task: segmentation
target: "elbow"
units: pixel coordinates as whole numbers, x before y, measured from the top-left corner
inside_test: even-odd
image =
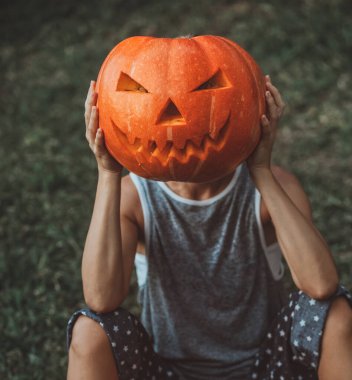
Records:
[[[336,279],[330,280],[330,281],[320,285],[319,287],[315,286],[316,287],[302,288],[301,290],[307,295],[311,298],[321,301],[328,299],[335,294],[337,290],[339,285],[339,281],[338,276]]]
[[[109,299],[97,297],[85,296],[85,302],[88,307],[88,308],[97,313],[103,314],[104,313],[108,313],[114,311],[121,306],[126,297],[125,295],[117,297],[116,297]]]

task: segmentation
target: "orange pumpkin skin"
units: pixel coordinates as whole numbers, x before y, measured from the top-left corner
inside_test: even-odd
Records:
[[[234,42],[223,37],[207,35],[190,38],[161,38],[138,36],[129,38],[116,45],[106,58],[99,72],[96,89],[98,93],[99,123],[104,132],[106,146],[111,155],[129,170],[142,177],[164,181],[208,182],[223,177],[232,171],[253,152],[260,138],[260,117],[265,111],[265,82],[262,72],[251,56],[242,48]]]

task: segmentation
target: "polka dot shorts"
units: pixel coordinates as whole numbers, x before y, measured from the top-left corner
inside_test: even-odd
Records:
[[[289,303],[282,308],[273,321],[254,360],[254,364],[247,379],[270,380],[318,380],[317,372],[320,356],[320,349],[325,321],[332,301],[339,296],[344,296],[352,307],[352,295],[341,285],[335,294],[329,300],[319,301],[311,298],[301,291],[293,293],[289,296]],[[101,325],[109,338],[116,362],[120,380],[156,380],[179,379],[172,369],[153,349],[152,341],[142,324],[135,316],[124,309],[120,308],[110,313],[99,314],[87,309],[77,310],[68,321],[67,332],[67,348],[69,348],[71,340],[74,323],[80,315],[84,315],[94,320]]]
[[[73,327],[75,322],[80,315],[84,315],[94,320],[99,323],[106,333],[110,341],[118,370],[119,380],[164,380],[168,379],[173,380],[178,378],[171,369],[153,349],[151,340],[144,327],[136,317],[123,308],[119,308],[115,311],[102,314],[96,313],[88,309],[79,310],[73,314],[68,323],[67,334],[67,347],[68,349],[71,341]]]
[[[332,302],[337,296],[345,296],[352,308],[352,298],[350,293],[341,285],[335,294],[329,300],[319,301],[311,298],[301,291],[290,294],[288,305],[284,306],[273,322],[263,341],[260,349],[255,359],[254,365],[249,378],[263,380],[318,380],[317,372],[320,356],[321,342],[325,323],[328,312]]]

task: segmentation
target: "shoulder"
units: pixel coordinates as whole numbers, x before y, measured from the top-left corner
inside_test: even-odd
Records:
[[[134,193],[130,195],[134,196],[132,195],[138,195],[137,192],[136,188],[131,178],[130,174],[126,174],[128,175],[124,175],[121,180],[121,190],[127,193],[131,192]]]
[[[310,202],[308,197],[304,190],[303,186],[297,177],[291,172],[281,166],[273,165],[271,170],[275,178],[282,188],[284,190],[291,200],[302,213],[306,217],[310,220],[312,219],[312,211]],[[266,207],[265,203],[266,202],[262,201],[262,217],[263,221],[267,221],[271,219]]]

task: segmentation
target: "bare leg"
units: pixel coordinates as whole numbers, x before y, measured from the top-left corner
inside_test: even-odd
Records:
[[[333,303],[329,312],[326,323],[322,341],[322,350],[318,372],[319,380],[348,380],[352,379],[352,310],[345,298],[339,296]]]
[[[88,317],[80,316],[77,320],[74,326],[71,344],[69,352],[69,362],[67,376],[67,380],[119,380],[115,361],[108,338],[99,324]]]

